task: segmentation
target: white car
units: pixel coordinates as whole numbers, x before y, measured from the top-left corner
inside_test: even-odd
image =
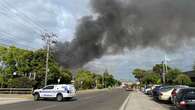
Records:
[[[149,95],[151,90],[152,90],[151,86],[150,88],[146,88],[144,91],[144,93]]]
[[[54,98],[58,101],[62,101],[64,98],[69,99],[73,98],[76,94],[76,90],[74,86],[75,85],[67,84],[59,84],[57,85],[49,85],[41,89],[38,89],[34,90],[33,94],[34,98],[35,101],[39,100],[41,98]]]
[[[174,87],[172,86],[166,86],[162,88],[161,87],[158,99],[164,101],[171,101],[172,92],[174,89]]]

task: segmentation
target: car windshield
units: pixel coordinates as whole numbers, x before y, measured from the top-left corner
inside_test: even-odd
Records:
[[[185,92],[184,99],[191,100],[195,100],[195,90],[190,90],[192,91],[188,91],[186,94]]]
[[[165,92],[169,91],[173,89],[173,87],[164,87],[160,89],[160,91]]]

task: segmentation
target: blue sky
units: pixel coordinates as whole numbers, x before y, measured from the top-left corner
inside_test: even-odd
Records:
[[[52,32],[57,33],[59,41],[70,41],[74,38],[75,28],[79,21],[83,16],[92,14],[89,2],[89,0],[27,0],[1,0],[0,3],[0,43],[11,45],[15,45],[18,47],[34,50],[42,47],[44,43],[42,41],[40,36],[40,32],[46,30]],[[179,68],[183,71],[191,70],[195,60],[195,46],[191,45],[191,46],[184,45],[173,52],[168,52],[168,53],[157,48],[137,48],[133,50],[127,50],[123,53],[115,55],[106,55],[99,59],[95,59],[84,66],[84,68],[88,69],[95,72],[101,73],[105,71],[106,69],[113,74],[116,78],[121,79],[130,79],[135,80],[131,73],[133,69],[138,68],[151,69],[154,64],[159,63],[164,59],[165,54],[170,60],[169,64],[173,67]]]

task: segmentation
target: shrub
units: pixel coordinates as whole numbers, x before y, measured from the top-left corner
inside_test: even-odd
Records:
[[[9,79],[7,83],[7,86],[10,88],[32,88],[36,83],[37,82],[26,77],[18,77],[20,78]]]

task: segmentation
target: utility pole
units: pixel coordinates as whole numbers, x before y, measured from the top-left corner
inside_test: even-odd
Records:
[[[169,60],[169,58],[168,60],[165,54],[165,58],[162,62],[163,68],[162,76],[163,80],[163,84],[167,83],[166,82],[165,74],[169,73],[168,72],[168,68],[167,63]]]
[[[45,76],[45,87],[47,84],[47,78],[49,70],[48,67],[49,56],[50,48],[51,44],[56,42],[55,39],[56,37],[57,39],[57,35],[53,33],[44,32],[43,34],[42,32],[41,38],[42,36],[42,40],[46,42],[46,50],[47,48],[46,53],[47,51],[46,58],[46,69],[45,73],[46,71]]]
[[[163,67],[162,72],[162,76],[163,84],[165,84],[165,66],[164,61],[162,61],[162,65]]]
[[[104,72],[102,75],[102,83],[103,89],[105,87],[104,84],[105,83],[104,80]]]

